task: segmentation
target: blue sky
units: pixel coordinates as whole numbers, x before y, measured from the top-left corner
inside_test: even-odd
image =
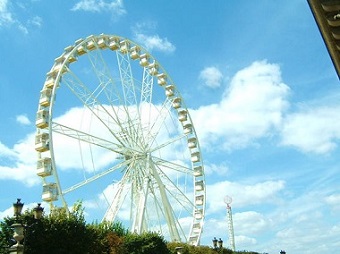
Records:
[[[340,136],[340,88],[339,81],[319,31],[306,1],[226,1],[218,0],[209,5],[206,1],[112,1],[106,0],[56,1],[25,0],[19,1],[0,0],[0,118],[0,218],[11,214],[11,203],[20,196],[27,205],[39,201],[41,196],[41,181],[35,174],[36,154],[31,140],[35,132],[35,118],[40,93],[47,73],[65,47],[92,34],[113,34],[128,38],[143,46],[162,64],[176,84],[191,114],[200,142],[205,165],[207,200],[206,219],[201,244],[210,245],[213,237],[221,237],[228,247],[226,211],[223,199],[226,194],[232,197],[236,249],[275,253],[283,249],[290,253],[336,253],[340,246],[340,186],[339,142]]]

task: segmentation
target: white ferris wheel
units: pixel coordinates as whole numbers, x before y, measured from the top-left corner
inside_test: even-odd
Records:
[[[147,231],[159,232],[172,241],[179,241],[197,245],[201,237],[206,201],[204,171],[199,143],[190,115],[180,94],[171,78],[157,61],[143,48],[130,40],[118,36],[101,34],[77,40],[75,44],[65,48],[64,52],[55,60],[51,69],[47,74],[40,96],[36,120],[37,130],[35,140],[35,149],[38,153],[37,174],[42,178],[43,186],[42,200],[51,204],[51,211],[56,207],[66,207],[73,202],[82,200],[87,216],[98,220],[121,221],[133,232],[140,233]]]

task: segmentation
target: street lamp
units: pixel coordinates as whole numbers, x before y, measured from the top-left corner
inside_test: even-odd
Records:
[[[21,222],[19,221],[19,217],[21,214],[24,204],[25,203],[21,203],[21,199],[19,197],[16,202],[17,203],[13,203],[13,207],[15,219],[15,223],[11,225],[14,231],[13,237],[16,243],[9,248],[9,253],[12,254],[23,254],[24,252],[24,245],[20,243],[24,238],[25,236],[25,229],[29,228],[31,226],[25,225]],[[40,203],[38,203],[38,205],[33,209],[34,219],[39,221],[42,217],[43,212],[44,208],[43,207],[42,208]]]
[[[213,248],[216,250],[217,249],[217,245],[218,241],[215,236],[213,240],[212,239],[213,244]]]
[[[21,199],[19,198],[17,198],[17,202],[15,203],[13,203],[14,217],[15,215],[16,219],[20,216],[24,205],[24,203],[21,203]]]
[[[219,251],[217,252],[221,252],[223,248],[223,241],[220,237],[218,241],[216,237],[214,237],[212,241],[213,242],[213,246],[214,250]]]
[[[218,244],[219,249],[222,249],[223,247],[223,240],[220,238],[219,237]]]
[[[44,208],[42,206],[41,208],[41,203],[37,203],[37,206],[33,208],[33,212],[35,220],[40,220],[42,217]]]

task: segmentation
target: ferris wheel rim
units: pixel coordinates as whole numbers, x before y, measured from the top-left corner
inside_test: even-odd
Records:
[[[53,130],[52,125],[55,124],[52,119],[53,113],[54,100],[59,83],[65,72],[67,72],[68,65],[74,61],[80,56],[79,54],[81,47],[86,47],[93,46],[97,50],[103,50],[102,45],[106,48],[110,47],[105,39],[116,38],[120,43],[124,42],[134,46],[138,46],[141,52],[145,52],[150,60],[151,58],[154,64],[157,64],[158,68],[165,74],[168,80],[172,81],[170,77],[155,59],[144,49],[132,41],[125,38],[114,35],[106,35],[102,34],[98,36],[90,36],[85,39],[77,40],[75,44],[66,48],[64,52],[60,57],[56,59],[51,71],[47,73],[47,77],[42,92],[50,85],[52,88],[50,100],[52,100],[48,106],[48,133],[50,138],[48,151],[50,152],[54,180],[57,187],[57,194],[58,198],[61,198],[63,204],[67,207],[67,203],[65,199],[64,194],[59,181],[58,172],[55,161],[53,148]],[[187,240],[191,244],[196,245],[198,244],[202,231],[205,209],[205,201],[206,197],[205,190],[204,172],[202,160],[198,154],[196,159],[201,161],[195,165],[201,170],[197,172],[192,171],[193,181],[194,200],[191,201],[194,205],[192,225],[191,225]],[[180,109],[184,109],[188,122],[191,123],[192,135],[188,137],[188,143],[190,138],[196,143],[196,150],[200,151],[199,145],[193,124],[189,113],[183,101]],[[46,128],[37,125],[37,136],[46,133],[42,129]],[[175,92],[179,95],[178,91],[171,81],[171,92]],[[39,101],[38,112],[41,112],[43,107]],[[48,83],[52,76],[54,80],[53,85]],[[49,184],[41,174],[44,184],[45,185]],[[193,156],[192,158],[192,170],[194,169]],[[131,47],[128,52],[124,52],[127,54],[131,53]],[[62,129],[62,125],[57,125],[58,128]],[[158,183],[158,188],[162,185],[159,181]],[[36,149],[38,153],[41,157],[41,152]],[[104,44],[101,44],[100,40],[104,40]],[[160,75],[158,81],[163,78]],[[118,45],[117,50],[121,50]],[[139,55],[139,60],[141,59]]]

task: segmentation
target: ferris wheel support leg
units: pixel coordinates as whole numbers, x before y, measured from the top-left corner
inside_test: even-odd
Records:
[[[143,189],[141,190],[136,194],[137,200],[139,200],[138,204],[138,208],[135,214],[135,217],[133,225],[133,232],[137,233],[138,234],[142,233],[143,229],[143,223],[145,214],[147,198],[149,186],[149,179],[145,179]]]
[[[152,162],[149,163],[151,171],[157,183],[159,190],[161,198],[164,208],[165,217],[169,230],[172,241],[181,241],[181,238],[177,228],[176,225],[175,219],[174,219],[172,210],[171,205],[167,197],[165,187],[157,171]],[[152,159],[148,158],[148,162]],[[150,157],[150,155],[147,156]]]

